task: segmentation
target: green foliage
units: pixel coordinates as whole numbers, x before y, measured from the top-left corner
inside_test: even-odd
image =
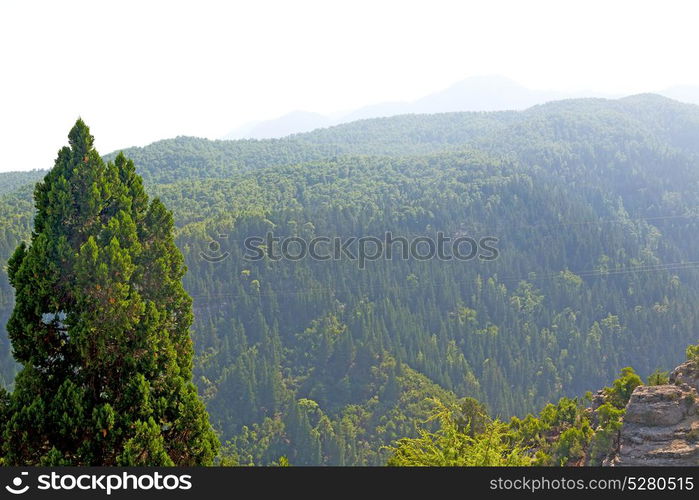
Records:
[[[395,446],[390,447],[391,455],[387,464],[391,466],[522,466],[530,464],[530,460],[519,446],[512,444],[507,433],[507,426],[499,421],[489,422],[481,434],[472,434],[460,424],[454,413],[460,411],[449,407],[434,399],[435,411],[430,420],[438,420],[439,428],[433,432],[424,428],[419,429],[419,437],[401,439]]]
[[[288,460],[285,456],[281,456],[274,465],[281,467],[290,467],[291,465]]]
[[[606,387],[604,390],[605,395],[609,403],[610,403],[617,408],[624,409],[629,400],[634,389],[643,384],[642,380],[631,367],[626,367],[621,370],[620,375],[613,383],[611,387]]]
[[[137,421],[135,424],[135,435],[123,444],[123,450],[117,457],[116,464],[123,466],[171,466],[175,464],[168,454],[161,430],[151,416],[147,422]]]
[[[669,383],[669,371],[662,371],[657,368],[654,372],[649,375],[647,381],[647,385],[651,386],[660,385],[665,385]]]
[[[257,465],[274,465],[279,456],[284,456],[294,465],[322,464],[329,465],[368,465],[385,463],[388,453],[387,446],[400,438],[416,434],[415,423],[427,420],[434,410],[431,400],[437,397],[458,409],[455,417],[462,429],[469,418],[478,425],[489,420],[481,404],[468,399],[457,404],[456,399],[448,392],[431,383],[422,375],[407,367],[398,365],[390,356],[370,370],[370,375],[356,391],[370,395],[369,400],[350,404],[333,413],[326,412],[317,401],[303,398],[291,402],[278,413],[250,426],[244,426],[235,437],[224,444],[222,452],[222,464]],[[395,399],[371,396],[374,391],[382,395],[397,394]],[[360,377],[349,377],[354,381]]]
[[[594,433],[590,423],[589,416],[581,401],[577,399],[561,398],[557,404],[548,404],[541,411],[538,417],[527,415],[523,420],[513,416],[509,425],[510,434],[513,441],[522,443],[528,448],[533,459],[533,465],[581,465],[585,461],[588,445]]]
[[[484,404],[472,397],[461,398],[457,403],[458,407],[458,413],[453,414],[461,432],[465,432],[473,436],[484,433],[487,426],[491,421],[487,409]]]
[[[687,360],[692,361],[695,363],[699,364],[699,345],[691,345],[687,347],[686,352],[686,356]]]
[[[593,431],[587,426],[582,429],[575,427],[571,427],[562,432],[558,438],[555,449],[555,455],[561,465],[576,464],[582,464],[585,457],[585,450]]]
[[[10,417],[10,396],[4,388],[0,387],[0,422],[7,422]],[[4,446],[4,435],[0,433],[0,451]],[[5,465],[4,457],[0,453],[0,466]]]
[[[602,465],[603,460],[613,453],[618,445],[619,433],[622,426],[622,420],[625,410],[617,408],[612,404],[608,402],[597,408],[598,427],[591,441],[588,455],[590,465]]]
[[[191,300],[180,283],[185,271],[182,255],[174,244],[171,215],[158,199],[149,202],[133,163],[121,154],[106,165],[95,150],[88,127],[79,119],[69,134],[70,147],[60,149],[55,166],[34,189],[36,212],[30,244],[21,243],[8,261],[7,273],[17,299],[7,325],[15,359],[22,364],[11,397],[0,399],[2,447],[5,463],[12,465],[188,465],[212,463],[219,443],[209,424],[208,416],[192,382],[192,344],[188,333],[192,321]]]
[[[534,465],[559,466],[599,465],[617,449],[619,435],[625,410],[616,406],[609,400],[594,410],[585,407],[580,400],[563,398],[555,405],[549,404],[543,408],[538,417],[529,415],[523,419],[515,417],[510,421],[509,430],[512,441],[521,443],[526,447]],[[623,369],[621,378],[614,382],[613,387],[622,387],[633,378],[633,370]]]
[[[14,192],[28,185],[39,181],[45,174],[45,172],[38,170],[32,170],[30,171],[6,172],[0,172],[0,196],[5,194]]]

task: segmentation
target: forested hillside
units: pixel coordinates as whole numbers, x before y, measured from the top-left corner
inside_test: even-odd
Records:
[[[7,193],[11,193],[21,188],[25,187],[42,179],[46,172],[39,170],[30,170],[32,171],[10,172],[4,172],[0,173],[0,195],[3,195]]]
[[[219,141],[182,137],[127,150],[151,195],[158,196],[174,212],[178,243],[189,269],[183,282],[194,300],[195,378],[225,449],[226,460],[267,465],[286,455],[292,464],[385,464],[394,440],[412,435],[433,409],[427,398],[437,398],[448,405],[468,396],[483,402],[494,416],[522,416],[564,396],[573,397],[609,384],[621,367],[632,365],[644,378],[656,369],[675,367],[699,333],[696,310],[699,294],[699,108],[650,94],[612,101],[599,99],[560,101],[517,112],[411,115],[361,121],[277,140]],[[243,240],[270,232],[279,237],[383,237],[387,231],[406,238],[447,236],[497,237],[497,260],[378,259],[361,268],[355,260],[246,260]],[[4,263],[19,241],[28,238],[32,222],[31,184],[38,174],[0,174],[0,260]],[[16,370],[4,334],[0,340],[0,382],[9,385]],[[6,323],[13,301],[4,266],[0,272],[0,322]]]

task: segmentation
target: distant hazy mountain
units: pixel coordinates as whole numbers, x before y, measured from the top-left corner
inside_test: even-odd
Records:
[[[394,116],[403,114],[434,113],[464,111],[481,111],[522,110],[537,104],[568,98],[585,97],[617,97],[595,93],[569,93],[528,89],[509,79],[498,76],[484,76],[469,78],[440,91],[430,94],[412,102],[387,102],[366,106],[337,117],[331,117],[309,112],[296,111],[272,120],[250,123],[232,131],[223,138],[228,139],[253,138],[276,138],[362,119]]]
[[[699,86],[682,85],[684,86],[674,86],[657,93],[659,94],[672,99],[687,103],[695,104],[699,104]]]
[[[410,106],[411,112],[416,113],[429,113],[459,111],[484,111],[519,110],[549,101],[563,99],[572,95],[562,93],[528,89],[507,78],[499,77],[474,77],[457,83],[446,89],[424,97],[416,101]]]
[[[251,138],[255,139],[274,138],[281,137],[296,133],[307,132],[319,128],[330,126],[336,124],[337,122],[328,117],[316,113],[301,111],[294,111],[275,119],[249,123],[238,129],[234,130],[224,137],[226,139],[234,139]]]
[[[295,111],[271,120],[251,122],[230,132],[223,139],[240,139],[249,138],[258,139],[277,138],[363,119],[386,117],[404,114],[424,114],[465,111],[485,111],[522,110],[538,104],[569,98],[596,97],[616,98],[621,96],[591,92],[564,92],[529,89],[507,78],[499,76],[482,76],[468,78],[440,91],[430,94],[411,102],[387,102],[370,105],[339,115],[327,116],[316,113],[301,111]],[[667,97],[687,103],[699,104],[699,86],[675,86],[656,93]]]

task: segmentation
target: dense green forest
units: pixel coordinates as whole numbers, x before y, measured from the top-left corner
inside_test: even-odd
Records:
[[[291,464],[356,465],[398,463],[415,451],[414,442],[395,449],[400,438],[453,439],[452,408],[479,400],[493,417],[519,419],[505,430],[495,421],[482,424],[500,436],[517,429],[522,442],[540,435],[541,426],[555,427],[560,415],[576,423],[568,441],[593,439],[582,423],[579,400],[563,399],[555,413],[546,404],[607,386],[623,366],[632,366],[643,377],[683,360],[686,345],[697,341],[696,306],[699,295],[699,274],[694,250],[699,247],[699,108],[649,94],[617,100],[589,99],[554,102],[519,112],[412,115],[361,121],[276,140],[218,141],[181,137],[123,151],[133,161],[148,190],[174,212],[177,244],[189,269],[183,282],[194,303],[194,378],[223,444],[223,463],[272,464],[284,455]],[[386,232],[409,238],[446,235],[497,238],[497,260],[379,259],[361,269],[356,261],[245,259],[244,239],[270,232],[279,237],[383,237]],[[0,260],[4,263],[21,240],[30,238],[33,218],[32,185],[43,173],[0,174]],[[17,369],[5,334],[0,339],[0,382],[10,387]],[[6,323],[14,302],[5,267],[0,270],[0,322]],[[547,450],[539,463],[573,461],[567,450]],[[439,415],[445,435],[433,436],[435,401],[445,406]],[[609,407],[609,426],[617,416]],[[212,251],[223,259],[205,259]],[[526,414],[544,411],[536,420]]]

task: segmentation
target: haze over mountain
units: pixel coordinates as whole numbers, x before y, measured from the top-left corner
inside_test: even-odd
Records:
[[[567,98],[588,97],[619,97],[614,95],[595,92],[566,92],[532,89],[527,88],[508,78],[500,76],[477,76],[460,81],[447,88],[408,102],[395,101],[368,105],[351,111],[330,116],[302,111],[294,111],[272,120],[251,122],[233,130],[222,138],[230,139],[252,138],[256,139],[275,138],[362,119],[394,116],[404,114],[428,114],[445,112],[522,110],[538,104]]]
[[[656,92],[659,94],[672,99],[687,103],[699,105],[699,86],[695,85],[677,85],[668,88],[662,91]]]
[[[523,110],[535,105],[563,99],[591,97],[618,98],[623,95],[591,91],[568,92],[552,90],[531,89],[519,84],[513,80],[502,76],[476,76],[460,81],[447,88],[424,96],[414,101],[395,101],[372,104],[350,111],[328,115],[300,110],[296,110],[274,119],[250,122],[229,132],[221,139],[259,139],[278,138],[359,120],[408,114],[428,114],[449,112]],[[686,103],[699,104],[699,86],[677,85],[654,93]]]

